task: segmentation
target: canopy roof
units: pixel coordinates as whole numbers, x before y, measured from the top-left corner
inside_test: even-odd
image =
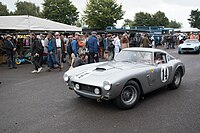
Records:
[[[0,16],[0,31],[1,29],[6,30],[22,30],[39,31],[82,31],[82,29],[75,26],[73,26],[57,22],[56,22],[49,20],[36,17],[27,15],[22,15],[18,16]]]
[[[200,29],[196,28],[182,28],[180,29],[175,29],[175,31],[186,32],[200,32]]]

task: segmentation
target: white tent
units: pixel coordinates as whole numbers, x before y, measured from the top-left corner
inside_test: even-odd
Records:
[[[71,32],[78,31],[82,31],[82,29],[75,26],[73,26],[61,23],[56,22],[49,20],[36,17],[25,15],[21,15],[19,16],[0,16],[0,31],[1,29],[6,30],[22,30],[39,31],[66,31]]]
[[[200,32],[200,29],[196,28],[182,28],[180,29],[176,29],[173,31],[186,32]]]

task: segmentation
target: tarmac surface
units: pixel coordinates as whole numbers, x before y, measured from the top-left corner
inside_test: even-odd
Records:
[[[3,84],[0,84],[0,133],[123,133],[131,133],[135,132],[140,133],[200,133],[200,55],[194,54],[184,54],[178,55],[176,49],[166,50],[177,58],[181,59],[185,63],[186,69],[186,73],[178,90],[170,90],[167,88],[162,88],[146,95],[133,109],[127,110],[120,110],[111,101],[106,101],[99,103],[92,100],[80,97],[66,87],[63,80],[64,71],[55,70],[52,72],[45,72],[46,67],[38,74],[31,74],[31,72],[34,67],[30,64],[17,65],[18,69],[8,69],[6,65],[0,65],[0,80]]]

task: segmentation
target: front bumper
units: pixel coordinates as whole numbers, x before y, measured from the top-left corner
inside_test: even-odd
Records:
[[[74,82],[69,81],[71,82],[66,83],[66,85],[70,88],[68,89],[74,90],[77,94],[90,99],[103,100],[110,100],[112,99],[109,91],[104,90],[103,87],[88,85],[83,84]],[[95,93],[94,89],[97,88],[100,90],[100,94],[99,95],[95,94]],[[75,84],[79,84],[80,85],[80,89],[76,89]]]
[[[192,48],[179,48],[179,51],[182,53],[192,53],[200,51],[198,50],[200,49]]]

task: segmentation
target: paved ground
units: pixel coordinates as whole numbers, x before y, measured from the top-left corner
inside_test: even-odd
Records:
[[[0,133],[82,133],[103,133],[101,132],[110,133],[112,132],[117,133],[132,133],[130,132],[146,133],[200,133],[200,74],[199,70],[200,66],[200,55],[188,54],[178,55],[176,50],[172,50],[168,50],[171,54],[185,62],[186,68],[186,74],[179,89],[171,91],[166,88],[161,89],[145,96],[145,99],[140,101],[135,108],[125,111],[119,109],[115,107],[112,102],[106,102],[98,103],[89,99],[81,98],[68,89],[65,85],[62,78],[64,71],[54,70],[56,71],[50,73],[42,71],[40,74],[31,74],[32,66],[28,64],[18,66],[18,70],[10,70],[4,65],[0,65],[0,80],[2,83],[0,86]]]

